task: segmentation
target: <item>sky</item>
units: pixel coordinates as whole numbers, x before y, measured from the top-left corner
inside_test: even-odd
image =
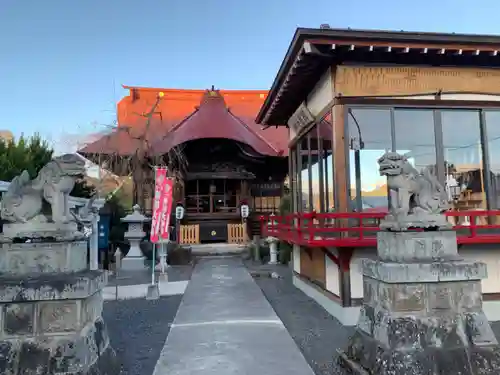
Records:
[[[256,0],[250,1],[218,0],[0,0],[0,129],[10,129],[16,136],[38,132],[50,141],[58,151],[70,149],[87,134],[105,130],[115,120],[115,104],[125,93],[121,84],[170,88],[208,88],[212,85],[222,89],[269,89],[272,83],[296,28],[301,27],[318,27],[324,22],[335,28],[389,29],[394,30],[500,34],[500,2],[492,0],[467,1],[463,0],[422,0],[415,2],[388,0],[353,0],[349,1],[321,0],[308,1],[288,0]]]

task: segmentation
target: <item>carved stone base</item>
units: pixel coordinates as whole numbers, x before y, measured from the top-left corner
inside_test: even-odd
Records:
[[[454,261],[405,263],[387,262],[379,260],[364,260],[363,264],[364,300],[355,334],[350,339],[347,350],[339,356],[340,364],[355,374],[384,375],[480,375],[500,374],[500,348],[482,308],[481,279],[486,277],[486,266],[480,262]]]
[[[370,345],[370,340],[366,340],[358,350],[371,350],[366,356],[372,356],[372,370],[368,370],[360,365],[361,361],[351,359],[353,354],[339,353],[338,363],[345,370],[347,374],[358,375],[455,375],[496,375],[500,373],[500,355],[497,347],[451,348],[444,350],[429,350],[418,352],[405,353]],[[356,339],[357,332],[352,339]]]
[[[379,259],[363,259],[363,277],[364,299],[355,333],[351,338],[346,351],[340,354],[339,363],[353,374],[374,375],[491,375],[500,373],[500,348],[482,308],[481,279],[488,277],[485,263],[462,260],[458,256],[455,231],[405,232],[381,232],[377,233]]]
[[[387,215],[380,223],[380,230],[401,231],[405,231],[412,228],[418,228],[429,229],[431,228],[441,230],[449,230],[453,226],[449,223],[444,215],[438,214],[434,215],[430,214],[421,213],[419,214],[412,214],[404,216],[400,216],[396,217],[392,215]]]
[[[106,329],[102,318],[84,327],[80,332],[61,336],[51,336],[38,340],[0,339],[0,373],[12,375],[37,374],[58,375],[118,375],[120,371],[120,365],[115,353],[110,345]]]
[[[0,353],[0,373],[12,375],[30,374],[101,375],[119,375],[120,368],[110,344],[105,325],[102,318],[103,299],[101,291],[106,280],[104,271],[85,271],[77,273],[41,274],[29,278],[23,277],[0,277]]]
[[[137,270],[143,270],[147,268],[145,263],[146,259],[144,256],[134,257],[127,256],[121,260],[121,269],[124,270],[128,270],[132,271]]]
[[[414,312],[388,312],[365,305],[362,310],[360,321],[355,333],[350,339],[347,350],[340,353],[339,364],[352,374],[369,375],[495,375],[500,373],[500,348],[483,311],[471,311],[463,314],[448,312],[425,314],[418,315]],[[410,297],[405,301],[409,304],[415,304],[418,297]],[[414,302],[409,300],[415,298]]]
[[[57,242],[52,242],[11,243],[4,243],[0,245],[0,274],[23,275],[32,275],[37,273],[78,272],[87,269],[87,241],[65,241]]]
[[[4,240],[10,240],[19,238],[38,239],[51,238],[57,241],[68,241],[72,240],[83,239],[84,237],[83,233],[79,232],[76,223],[72,222],[65,224],[46,222],[31,221],[27,223],[7,223],[3,225],[3,233],[2,233]]]

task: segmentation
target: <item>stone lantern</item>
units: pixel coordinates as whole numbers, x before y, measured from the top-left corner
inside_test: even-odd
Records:
[[[121,221],[128,224],[128,229],[124,236],[130,243],[130,249],[126,256],[122,259],[121,266],[121,270],[140,270],[146,268],[145,261],[145,257],[142,252],[139,245],[141,240],[144,238],[145,234],[143,227],[144,223],[149,222],[151,219],[143,215],[139,205],[133,205],[133,213],[128,215],[121,219]]]

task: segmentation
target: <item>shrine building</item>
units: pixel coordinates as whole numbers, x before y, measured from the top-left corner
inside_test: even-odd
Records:
[[[386,184],[386,178],[379,175],[377,161],[387,150],[407,155],[408,162],[418,170],[429,167],[447,190],[451,208],[446,214],[457,231],[460,256],[487,263],[489,277],[482,282],[485,312],[490,320],[500,320],[500,220],[500,148],[500,36],[330,29],[297,29],[256,121],[272,132],[287,127],[290,182],[294,214],[263,219],[263,233],[293,244],[294,284],[315,299],[347,326],[356,324],[363,295],[361,258],[376,257],[376,233],[379,221],[387,212],[391,196]]]
[[[100,165],[104,165],[119,175],[130,175],[134,182],[134,203],[140,204],[147,214],[151,212],[152,196],[154,188],[154,166],[166,166],[170,177],[175,179],[174,204],[181,203],[185,206],[185,216],[181,223],[180,242],[192,244],[218,242],[243,243],[253,234],[259,234],[260,228],[259,217],[263,214],[278,213],[287,171],[287,129],[282,127],[264,131],[254,120],[267,95],[266,91],[220,90],[213,88],[205,90],[190,90],[147,88],[124,86],[130,93],[117,103],[117,127],[108,134],[78,151]],[[249,205],[251,215],[244,225],[239,208],[243,202]]]

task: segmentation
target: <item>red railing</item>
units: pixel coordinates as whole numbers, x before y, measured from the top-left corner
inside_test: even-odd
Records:
[[[379,229],[379,221],[385,217],[387,213],[312,213],[296,213],[283,216],[261,216],[261,230],[262,236],[272,236],[284,241],[305,246],[344,247],[376,247],[376,233]],[[454,211],[446,212],[446,216],[457,232],[457,240],[458,244],[500,243],[500,223],[500,210],[490,211],[476,210],[474,211]]]

